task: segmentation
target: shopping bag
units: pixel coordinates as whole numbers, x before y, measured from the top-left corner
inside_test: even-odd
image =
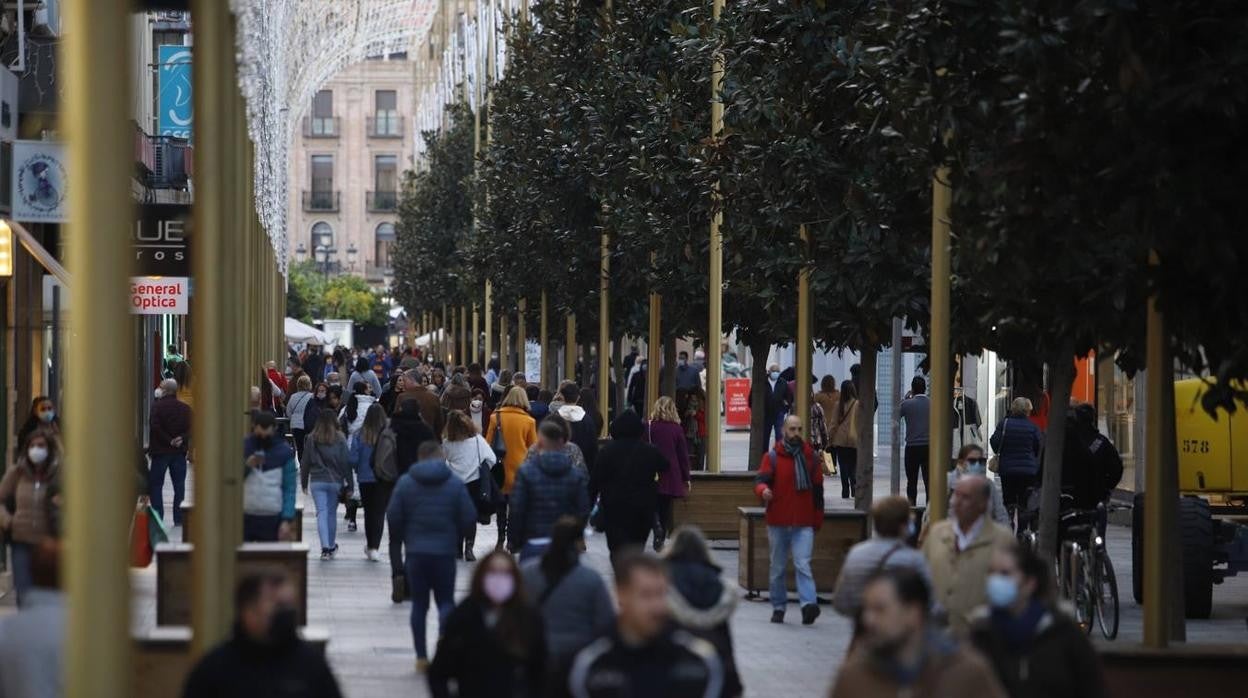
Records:
[[[167,529],[165,527],[162,519],[149,504],[145,506],[149,542],[153,549],[158,544],[165,543],[169,541]]]
[[[149,529],[149,507],[141,504],[136,510],[132,522],[130,534],[130,563],[132,567],[145,568],[152,562],[154,547],[151,541]]]

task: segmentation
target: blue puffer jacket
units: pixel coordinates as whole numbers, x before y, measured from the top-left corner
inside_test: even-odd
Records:
[[[413,465],[405,476],[399,478],[388,507],[387,518],[391,531],[401,531],[408,552],[452,556],[459,550],[461,539],[475,529],[477,512],[464,484],[459,478],[455,477],[444,460],[418,462]]]
[[[1039,457],[1043,440],[1042,431],[1030,420],[1023,417],[1008,417],[1000,422],[989,440],[998,457],[999,466],[998,475],[1036,475],[1040,469]]]
[[[509,529],[508,540],[513,552],[519,551],[528,540],[549,537],[554,524],[560,516],[571,515],[583,520],[591,513],[588,495],[588,477],[584,471],[572,467],[571,460],[562,452],[540,453],[528,459],[518,470],[509,505]]]

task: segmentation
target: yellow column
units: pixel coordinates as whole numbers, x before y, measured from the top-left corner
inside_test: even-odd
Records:
[[[492,337],[493,309],[492,284],[489,280],[485,282],[483,314],[484,316],[484,335],[483,360],[487,366],[491,357],[493,344]]]
[[[608,434],[610,357],[611,357],[609,291],[610,293],[610,236],[605,231],[601,237],[601,264],[599,306],[598,360],[598,411],[602,418],[601,436],[605,438]]]
[[[481,361],[480,344],[479,315],[480,316],[478,305],[475,302],[472,307],[472,317],[471,326],[472,338],[471,342],[472,350],[472,357],[469,362],[470,363]]]
[[[567,314],[566,319],[565,356],[564,377],[567,380],[575,380],[575,370],[577,358],[577,337],[576,318],[575,314]]]
[[[947,491],[947,473],[952,449],[951,414],[952,392],[950,370],[951,365],[950,332],[950,279],[951,275],[949,210],[952,196],[949,167],[943,166],[938,168],[933,179],[932,243],[931,264],[931,345],[929,356],[931,382],[929,395],[931,399],[928,500],[932,522],[945,518],[948,500]]]
[[[70,273],[70,336],[78,338],[67,345],[67,374],[78,378],[65,383],[66,449],[72,465],[66,469],[67,534],[64,557],[68,610],[67,644],[63,670],[69,696],[76,698],[123,698],[131,695],[130,600],[127,533],[134,508],[134,461],[135,369],[136,357],[128,299],[128,284],[132,266],[131,240],[134,211],[130,190],[133,132],[129,121],[128,46],[131,5],[120,0],[66,3],[66,27],[62,50],[65,103],[60,126],[68,144],[68,265]],[[99,395],[109,395],[108,409],[100,409]]]
[[[662,362],[661,309],[662,299],[660,295],[652,292],[649,296],[649,322],[647,340],[647,352],[646,395],[643,419],[651,413],[654,404],[660,396],[660,369]],[[668,370],[674,370],[673,366]]]
[[[526,298],[521,298],[518,302],[518,307],[517,328],[515,340],[516,353],[517,357],[517,371],[523,373],[526,368],[525,354],[526,332],[526,319],[525,315],[527,304]]]
[[[458,353],[459,355],[457,365],[466,365],[474,360],[469,352],[470,346],[468,335],[468,308],[464,305],[459,306],[460,345]]]
[[[540,301],[539,336],[538,341],[541,353],[540,374],[536,379],[540,385],[554,389],[548,367],[552,365],[550,347],[548,342],[549,338],[548,315],[548,300],[547,293],[545,289],[541,291]]]
[[[447,306],[443,303],[441,317],[441,331],[442,341],[440,344],[439,361],[448,362],[448,358],[450,343],[450,337],[448,321]]]
[[[722,374],[722,303],[723,269],[722,212],[716,210],[710,221],[708,276],[708,328],[706,354],[707,386],[708,396],[706,414],[708,433],[706,447],[708,470],[719,473],[721,464],[721,444],[722,426],[721,422]],[[724,57],[718,53],[714,57],[711,72],[711,138],[719,138],[723,128],[723,105],[720,97],[724,78]],[[712,0],[712,21],[718,23],[725,0]],[[717,182],[712,195],[718,207],[719,198]]]
[[[499,342],[498,342],[500,358],[500,374],[503,369],[512,369],[512,365],[510,361],[510,348],[508,340],[508,318],[505,314],[500,316],[499,321]]]
[[[795,363],[796,385],[795,407],[798,415],[802,421],[803,429],[809,429],[811,390],[810,377],[812,373],[812,337],[811,333],[812,309],[810,294],[810,267],[805,263],[799,273],[798,284],[798,311],[796,341],[796,359]],[[809,235],[806,225],[801,225],[799,233],[806,255],[809,260]]]

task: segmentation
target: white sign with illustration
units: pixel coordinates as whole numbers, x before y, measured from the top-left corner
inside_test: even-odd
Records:
[[[63,223],[67,221],[66,201],[68,184],[63,143],[47,141],[19,141],[13,143],[12,178],[12,216],[14,220],[25,222]]]

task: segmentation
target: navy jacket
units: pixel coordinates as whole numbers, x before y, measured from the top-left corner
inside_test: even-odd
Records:
[[[1043,440],[1041,430],[1030,420],[1023,417],[1008,417],[999,423],[990,440],[991,445],[998,455],[998,474],[1003,475],[1036,475],[1040,468],[1039,458]]]
[[[454,475],[444,460],[418,462],[411,466],[407,474],[399,479],[388,506],[387,518],[391,531],[400,532],[409,553],[453,556],[460,547],[461,539],[475,530],[477,512],[463,482]]]
[[[585,520],[591,512],[588,494],[588,477],[585,472],[572,467],[570,459],[564,453],[540,453],[526,460],[518,470],[509,505],[509,541],[513,551],[519,551],[528,540],[549,537],[554,524],[560,516],[571,515]]]

